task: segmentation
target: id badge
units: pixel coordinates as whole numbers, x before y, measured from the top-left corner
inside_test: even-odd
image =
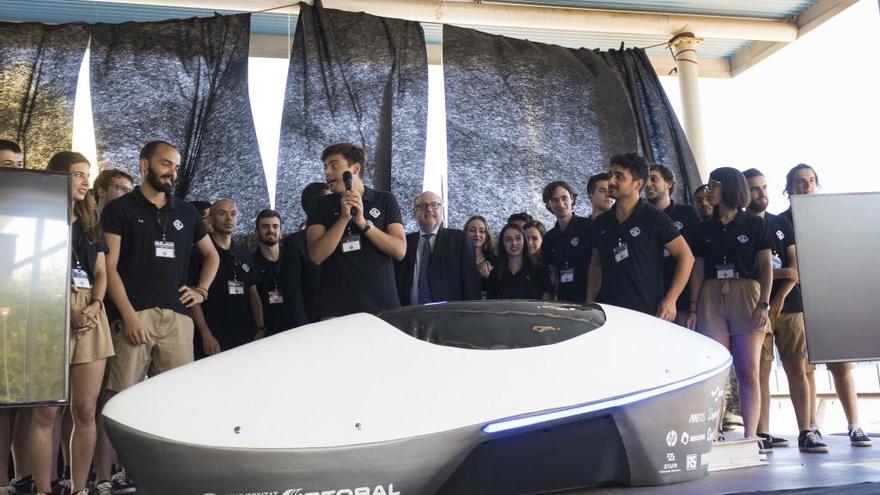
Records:
[[[73,268],[71,271],[71,279],[74,286],[78,289],[91,289],[91,284],[89,280],[87,272],[86,272],[80,268]]]
[[[615,262],[620,262],[628,258],[629,256],[628,250],[627,243],[622,242],[613,250]]]
[[[782,268],[782,261],[780,257],[777,253],[773,253],[772,258],[772,263],[773,269],[778,269]]]
[[[716,278],[720,280],[729,279],[733,279],[735,276],[735,265],[732,263],[721,263],[716,265]]]
[[[228,293],[231,295],[244,295],[244,286],[242,282],[235,280],[231,280],[227,282],[228,284]]]
[[[283,294],[282,291],[274,290],[276,291],[268,291],[269,305],[276,304],[280,304],[284,302]]]
[[[360,235],[356,234],[352,234],[343,237],[342,242],[342,252],[345,253],[361,250]]]
[[[568,268],[560,271],[560,283],[569,283],[573,282],[574,278],[574,268]]]
[[[160,241],[156,240],[154,244],[155,244],[155,256],[161,258],[175,259],[175,251],[174,242],[168,241]]]

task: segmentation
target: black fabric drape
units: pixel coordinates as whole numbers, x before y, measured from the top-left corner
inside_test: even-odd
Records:
[[[183,157],[174,194],[185,199],[211,201],[221,198],[230,198],[236,202],[239,212],[238,233],[251,232],[256,215],[260,209],[269,207],[268,192],[253,121],[247,86],[247,65],[250,31],[250,14],[146,23],[98,24],[93,27],[90,59],[92,102],[99,162],[103,168],[123,168],[139,178],[138,157],[140,148],[149,141],[161,139],[177,145]]]
[[[544,186],[553,180],[566,180],[582,194],[575,207],[577,214],[587,214],[586,185],[590,175],[602,171],[613,154],[638,150],[637,128],[627,93],[617,76],[595,52],[584,49],[578,50],[514,39],[446,25],[443,32],[443,55],[445,83],[450,226],[460,228],[471,214],[485,215],[496,231],[511,212],[525,211],[548,220],[552,218],[542,202],[541,193]]]
[[[699,173],[691,150],[686,137],[680,124],[645,51],[637,48],[621,50],[596,51],[618,75],[630,98],[632,108],[639,126],[640,149],[643,155],[652,162],[669,166],[676,174],[676,186],[672,195],[677,201],[691,203],[693,190],[700,184]]]
[[[25,167],[30,168],[43,168],[54,153],[71,148],[74,104],[79,71],[89,39],[88,27],[81,23],[58,25],[53,26],[34,23],[12,23],[0,22],[0,139],[9,139],[17,142],[23,147]]]
[[[301,3],[288,74],[281,129],[276,192],[276,205],[289,225],[296,225],[305,218],[300,203],[300,192],[308,182],[325,180],[320,155],[327,145],[338,142],[351,142],[364,148],[368,156],[363,181],[377,189],[393,192],[402,204],[409,204],[420,191],[423,181],[427,118],[428,90],[427,57],[423,30],[418,23],[322,8],[317,1],[315,8]],[[408,215],[404,215],[410,229],[415,225]]]

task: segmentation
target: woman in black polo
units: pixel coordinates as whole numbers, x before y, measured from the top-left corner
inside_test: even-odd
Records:
[[[768,311],[772,278],[771,241],[770,232],[762,218],[748,214],[742,209],[748,204],[750,197],[747,181],[737,169],[725,167],[711,171],[708,186],[708,194],[714,207],[713,217],[701,223],[695,237],[694,248],[695,262],[690,281],[691,294],[700,296],[690,301],[689,327],[714,339],[730,350],[738,380],[745,438],[755,438],[760,408],[759,363],[762,344],[766,333],[770,331]]]
[[[51,171],[70,173],[72,190],[70,301],[71,320],[70,331],[70,364],[71,406],[74,428],[71,439],[71,472],[73,493],[78,494],[85,490],[96,441],[96,403],[103,379],[106,359],[114,354],[109,325],[103,303],[107,285],[104,245],[94,200],[89,193],[89,162],[83,155],[70,151],[61,151],[50,159],[47,169]],[[30,428],[30,463],[38,493],[50,493],[51,487],[53,429],[62,408],[56,406],[34,408]]]
[[[527,237],[524,229],[516,224],[510,223],[503,228],[499,236],[500,240],[500,248],[498,254],[498,262],[494,270],[490,272],[487,299],[539,299],[550,300],[553,288],[547,266],[535,264],[527,252]]]

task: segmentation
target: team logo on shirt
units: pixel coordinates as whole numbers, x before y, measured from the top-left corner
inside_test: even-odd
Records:
[[[777,229],[776,234],[778,238],[778,239],[783,240],[785,237],[784,233],[780,230],[778,230]]]
[[[369,211],[370,215],[374,218],[378,218],[379,217],[381,213],[378,209],[374,207]]]
[[[629,231],[632,237],[636,237],[640,235],[641,231],[639,228],[640,227],[634,227]]]
[[[678,221],[676,221],[672,224],[676,227],[677,230],[682,230],[684,226],[682,222]]]
[[[250,269],[249,265],[247,263],[243,263],[242,265],[242,269],[243,269],[245,273],[249,273]]]
[[[749,241],[749,237],[748,236],[744,234],[740,234],[737,238],[738,241],[743,244],[747,243]]]
[[[179,231],[183,229],[184,228],[184,224],[178,219],[177,219],[173,222],[173,226]]]
[[[570,243],[573,247],[577,247],[577,246],[579,243],[579,238],[577,237],[573,237],[570,242]]]

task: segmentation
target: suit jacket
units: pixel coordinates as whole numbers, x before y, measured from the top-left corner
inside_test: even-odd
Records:
[[[477,300],[481,298],[480,277],[476,265],[474,250],[469,238],[463,230],[441,228],[437,234],[432,252],[428,270],[432,299],[438,301]],[[395,263],[395,273],[399,297],[402,305],[417,304],[410,301],[410,295],[413,285],[414,271],[421,232],[407,234],[407,251],[403,260]]]

